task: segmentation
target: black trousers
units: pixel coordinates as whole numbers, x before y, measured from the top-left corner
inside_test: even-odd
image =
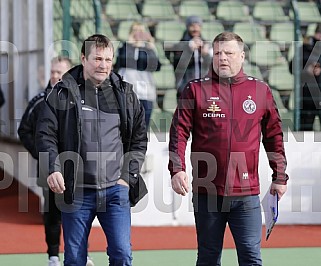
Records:
[[[55,203],[55,194],[48,188],[43,188],[44,203],[44,207],[43,218],[45,230],[45,238],[47,246],[47,250],[48,256],[59,256],[59,250],[61,231],[61,212],[57,207]]]

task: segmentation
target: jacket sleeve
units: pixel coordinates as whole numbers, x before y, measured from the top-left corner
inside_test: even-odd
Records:
[[[191,132],[193,125],[193,116],[195,103],[195,97],[191,87],[187,85],[181,97],[178,102],[178,105],[175,111],[170,129],[169,150],[169,161],[168,168],[172,177],[178,172],[186,170],[185,158],[185,154],[187,142]]]
[[[59,151],[58,150],[58,124],[57,113],[54,105],[57,98],[56,89],[52,89],[48,94],[41,113],[40,112],[36,130],[36,147],[39,154],[39,163],[40,177],[46,177],[52,173],[56,171],[61,171],[61,167],[58,159],[57,161]],[[40,162],[43,160],[43,163]]]
[[[287,163],[286,159],[284,146],[283,139],[282,124],[281,119],[271,92],[270,87],[267,90],[267,106],[266,110],[265,115],[262,121],[262,133],[263,137],[262,141],[265,149],[267,153],[269,164],[273,172],[272,177],[273,182],[279,184],[286,185],[289,178],[285,171]]]
[[[145,116],[144,109],[137,98],[136,94],[133,91],[132,95],[133,103],[133,112],[132,131],[131,138],[129,142],[128,155],[130,156],[129,165],[129,171],[130,175],[139,174],[143,163],[145,158],[145,156],[147,149],[147,142],[148,142],[146,125],[145,120]]]
[[[193,52],[189,46],[189,41],[187,41],[181,40],[179,43],[175,44],[174,48],[173,49],[174,54],[173,59],[173,64],[174,68],[176,71],[185,72],[186,68],[191,64],[193,63],[192,60],[192,58]]]
[[[31,100],[28,105],[23,115],[18,129],[18,133],[20,140],[25,148],[29,151],[33,158],[38,159],[38,154],[36,149],[35,140],[35,134],[36,126],[38,118],[38,114],[41,113],[40,111],[44,104],[43,97],[41,102]]]

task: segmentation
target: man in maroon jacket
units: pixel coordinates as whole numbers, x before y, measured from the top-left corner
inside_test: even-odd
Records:
[[[243,74],[242,65],[245,57],[243,40],[236,34],[229,32],[224,32],[215,37],[213,44],[213,67],[205,78],[190,81],[185,88],[172,121],[169,146],[170,154],[169,168],[172,178],[172,187],[175,192],[184,196],[189,190],[189,178],[186,172],[185,163],[185,152],[188,139],[192,133],[191,149],[193,202],[198,244],[198,252],[197,265],[220,265],[225,228],[227,222],[234,238],[238,256],[239,265],[262,265],[260,250],[262,222],[259,194],[260,190],[258,171],[259,148],[261,139],[267,154],[270,166],[273,170],[270,194],[278,194],[279,200],[286,191],[288,177],[285,172],[286,162],[281,124],[281,120],[270,89],[267,84],[255,78]]]

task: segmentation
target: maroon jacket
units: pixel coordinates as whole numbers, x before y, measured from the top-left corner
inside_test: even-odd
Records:
[[[174,115],[170,131],[169,149],[170,153],[169,170],[172,176],[180,171],[185,171],[185,151],[190,132],[192,136],[191,149],[191,160],[193,171],[193,192],[232,196],[255,195],[260,193],[258,170],[259,151],[261,138],[267,154],[270,166],[273,170],[272,181],[278,184],[287,184],[288,177],[285,172],[286,166],[286,161],[283,142],[283,136],[280,117],[270,89],[266,83],[244,74],[242,69],[236,77],[228,79],[220,79],[212,70],[206,78],[193,80],[187,84]]]

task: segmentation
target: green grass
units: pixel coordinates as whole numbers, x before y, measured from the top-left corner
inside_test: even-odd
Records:
[[[321,259],[321,247],[319,248],[280,248],[262,249],[263,265],[301,266],[305,265],[310,266],[319,266]],[[194,266],[196,259],[196,250],[158,250],[156,251],[137,251],[133,252],[133,266]],[[47,262],[47,254],[15,254],[13,255],[0,255],[0,265],[13,266],[44,266]],[[222,264],[224,266],[237,266],[237,260],[236,251],[233,249],[226,249],[223,251]],[[96,266],[107,265],[107,258],[105,253],[101,252],[91,252],[90,254]]]

